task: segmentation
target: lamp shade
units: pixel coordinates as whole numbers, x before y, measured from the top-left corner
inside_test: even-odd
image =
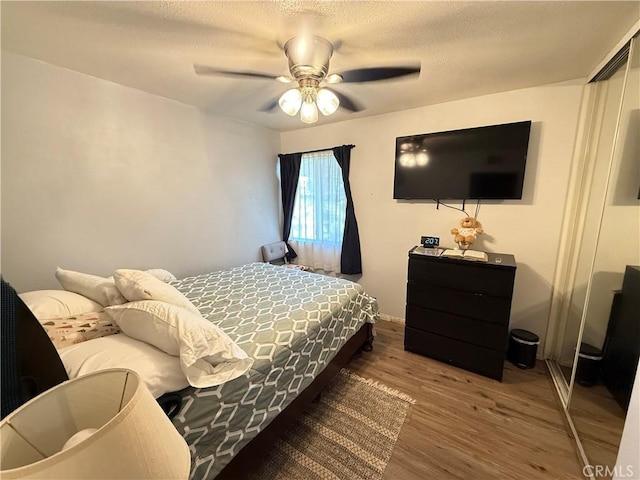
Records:
[[[339,100],[337,96],[331,91],[325,88],[320,88],[317,93],[316,100],[318,108],[323,115],[327,116],[332,115],[336,111],[339,106]]]
[[[303,102],[301,109],[300,108],[301,121],[305,123],[313,123],[317,122],[318,118],[318,109],[313,99],[308,99]]]
[[[302,102],[302,96],[299,89],[295,88],[289,90],[282,95],[279,100],[279,105],[283,112],[290,116],[295,116],[300,109]]]
[[[0,425],[0,476],[3,480],[44,478],[85,479],[111,478],[128,479],[187,478],[190,470],[190,449],[135,372],[123,369],[101,371],[65,382],[41,394],[7,416]],[[72,446],[62,448],[72,436]]]

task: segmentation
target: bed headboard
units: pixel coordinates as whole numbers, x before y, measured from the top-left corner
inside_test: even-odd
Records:
[[[0,393],[1,419],[24,403],[43,392],[68,379],[63,363],[45,331],[33,314],[20,298],[15,291],[4,279],[0,279],[1,285],[1,319],[0,324],[1,354],[1,388]]]

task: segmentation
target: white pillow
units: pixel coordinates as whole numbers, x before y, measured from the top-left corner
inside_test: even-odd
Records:
[[[155,268],[157,269],[149,269],[145,271],[162,281],[166,283],[177,280],[176,276],[172,273],[167,270],[163,269]]]
[[[63,317],[98,311],[102,310],[102,305],[84,296],[70,291],[62,290],[39,290],[20,293],[19,296],[26,305],[38,320]]]
[[[177,391],[190,386],[181,369],[178,359],[152,346],[122,334],[116,334],[109,336],[95,339],[66,347],[58,351],[70,379],[111,368],[127,368],[138,373],[147,387],[156,399],[165,393]]]
[[[80,294],[97,302],[103,306],[118,305],[127,301],[117,288],[113,279],[64,269],[57,267],[55,275],[61,286],[66,290]]]
[[[126,299],[130,301],[151,300],[156,300],[172,304],[181,307],[199,315],[198,309],[180,292],[174,287],[160,280],[151,274],[140,270],[120,269],[114,273],[115,284]]]
[[[182,369],[191,386],[202,388],[221,384],[234,379],[246,373],[253,363],[252,359],[239,347],[216,325],[201,317],[175,305],[159,301],[145,300],[105,308],[124,333],[134,338],[151,344],[171,355],[179,355]]]

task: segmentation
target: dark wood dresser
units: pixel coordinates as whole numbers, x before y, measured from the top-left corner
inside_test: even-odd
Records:
[[[509,321],[516,266],[514,255],[488,253],[488,262],[483,262],[439,257],[420,254],[422,247],[414,247],[409,253],[405,333],[404,346],[406,350],[427,356],[501,381],[508,342]]]

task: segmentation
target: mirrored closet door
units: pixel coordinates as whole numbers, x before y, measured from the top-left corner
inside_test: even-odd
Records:
[[[555,331],[548,364],[564,405],[575,428],[585,464],[614,467],[637,365],[640,346],[640,80],[640,51],[635,37],[586,88],[573,188],[566,216],[564,249],[561,260],[558,290],[550,319]]]

